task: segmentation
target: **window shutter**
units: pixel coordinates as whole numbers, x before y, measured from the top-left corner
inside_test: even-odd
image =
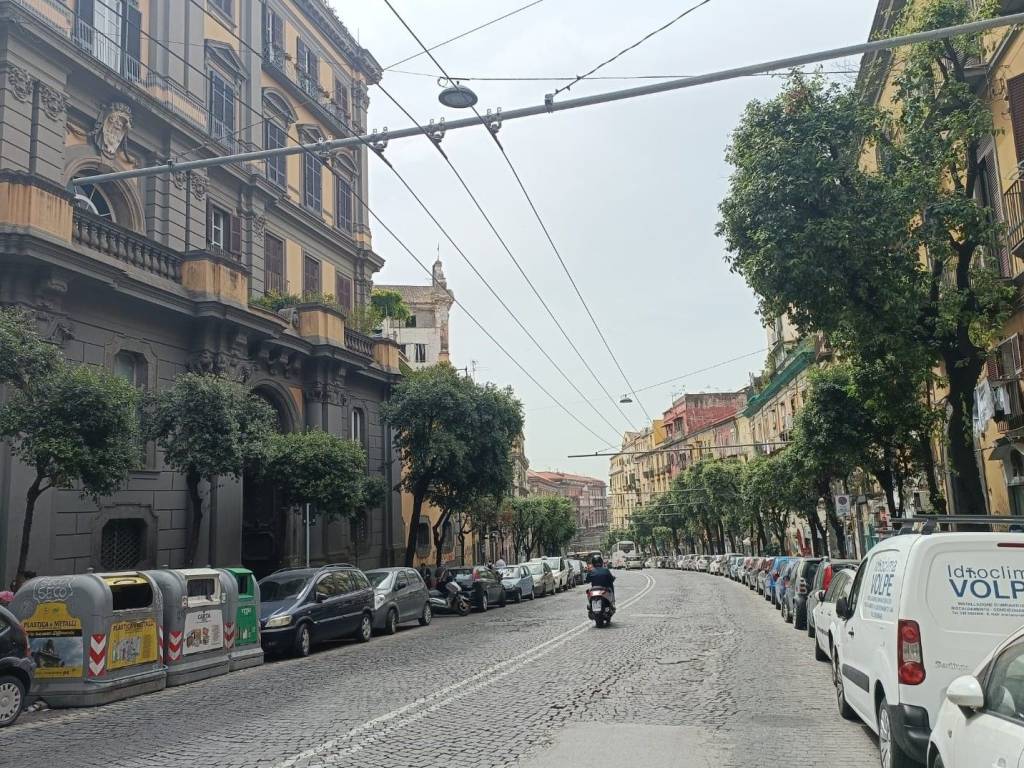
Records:
[[[236,255],[241,256],[242,250],[241,216],[235,214],[229,216],[230,226],[230,236],[227,250]]]
[[[283,31],[283,20],[279,15],[271,11],[270,13],[271,21],[271,26],[272,44],[277,47],[283,47],[283,42],[284,38]]]
[[[94,0],[78,0],[77,5],[77,15],[84,23],[90,26],[94,26]]]
[[[206,242],[208,248],[212,241],[213,208],[212,203],[208,200],[206,208]]]
[[[270,235],[265,235],[265,291],[283,293],[283,242]]]
[[[352,308],[352,282],[350,278],[342,275],[336,275],[336,299],[338,303],[346,312],[350,312]]]
[[[1010,353],[1014,368],[1013,373],[1017,373],[1021,371],[1022,367],[1021,338],[1019,334],[1015,334],[1009,339]]]
[[[308,48],[301,38],[297,38],[296,49],[296,63],[300,71],[300,77],[309,75],[307,66],[308,60]]]
[[[128,4],[126,9],[125,32],[125,41],[124,48],[125,54],[136,62],[141,62],[141,29],[142,15],[139,9]],[[126,67],[126,72],[134,73],[137,77],[139,73],[136,66]]]
[[[1016,151],[1016,156],[1018,163],[1024,161],[1024,74],[1007,80],[1006,88],[1012,132]]]

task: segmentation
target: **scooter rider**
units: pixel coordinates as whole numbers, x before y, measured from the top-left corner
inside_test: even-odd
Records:
[[[587,574],[585,581],[593,586],[607,588],[611,593],[613,603],[615,591],[614,586],[615,576],[609,569],[604,566],[602,556],[596,555],[591,558],[591,568]]]

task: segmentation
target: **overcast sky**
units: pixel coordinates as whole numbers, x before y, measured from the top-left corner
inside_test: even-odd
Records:
[[[637,389],[764,348],[764,335],[750,291],[723,261],[723,245],[713,234],[729,173],[724,148],[747,100],[771,97],[781,85],[778,78],[756,77],[507,123],[498,134],[632,385]],[[391,142],[385,153],[458,244],[570,378],[616,428],[602,421],[520,330],[383,163],[370,160],[370,202],[377,213],[429,267],[439,248],[451,290],[533,376],[602,439],[595,437],[556,406],[455,306],[452,317],[451,346],[455,366],[477,365],[477,380],[513,385],[526,410],[527,455],[534,470],[554,469],[608,478],[608,458],[568,459],[567,454],[594,452],[617,442],[627,425],[538,302],[446,164],[425,138]],[[866,40],[875,0],[713,0],[602,70],[599,75],[690,75]],[[549,77],[581,74],[682,12],[697,0],[545,0],[534,7],[433,52],[452,77]],[[442,145],[569,336],[616,400],[627,389],[569,284],[503,158],[483,128],[449,133]],[[521,6],[529,0],[391,0],[426,45],[432,45]],[[332,2],[343,20],[384,67],[420,50],[384,2]],[[437,68],[422,55],[395,68],[431,77],[387,71],[381,83],[421,122],[467,115],[438,104]],[[658,418],[677,393],[741,388],[763,364],[762,353],[714,370],[641,392],[639,399],[651,418]],[[481,111],[541,103],[545,94],[563,83],[466,81],[479,94]],[[372,221],[375,250],[387,261],[377,283],[424,283],[428,277],[384,229]],[[372,87],[369,126],[398,128],[410,124],[380,90]],[[617,79],[575,84],[568,97],[639,84]],[[622,407],[636,427],[648,420],[636,402]],[[845,70],[856,63],[847,61],[825,66]]]

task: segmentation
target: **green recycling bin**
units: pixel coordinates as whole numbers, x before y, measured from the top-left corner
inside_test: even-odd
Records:
[[[233,624],[225,623],[225,641],[229,649],[231,671],[257,666],[263,663],[264,657],[259,634],[260,595],[258,583],[252,571],[242,567],[221,568],[223,578],[232,580],[237,586],[237,598]]]

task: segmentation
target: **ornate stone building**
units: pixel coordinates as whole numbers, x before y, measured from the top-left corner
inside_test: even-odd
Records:
[[[313,153],[96,185],[74,180],[96,173],[311,140],[366,130],[367,86],[380,79],[381,69],[322,0],[0,0],[0,302],[31,309],[44,333],[74,362],[105,367],[149,390],[165,389],[185,370],[219,373],[245,383],[274,406],[281,430],[321,428],[361,443],[368,450],[368,472],[383,476],[391,487],[399,474],[378,406],[398,377],[399,351],[395,341],[365,336],[346,325],[348,311],[367,301],[371,278],[384,262],[372,249],[366,209],[366,149],[317,156]],[[167,470],[154,446],[148,446],[143,467],[130,475],[122,491],[93,505],[74,490],[52,489],[39,499],[28,567],[41,573],[179,565],[184,552],[186,501],[182,478]],[[199,550],[201,561],[221,565],[244,563],[262,572],[298,561],[304,545],[301,517],[279,505],[273,489],[244,478],[221,481],[205,492],[207,509]],[[389,562],[404,542],[398,495],[394,493],[355,523],[319,521],[312,531],[312,556],[315,561],[351,560],[367,566]],[[10,580],[16,561],[28,474],[0,445],[0,578]],[[277,313],[254,303],[267,292],[305,296],[309,300]]]
[[[396,291],[401,295],[411,314],[409,321],[398,323],[386,318],[384,333],[398,342],[412,367],[418,369],[441,362],[450,362],[449,345],[449,313],[454,301],[454,295],[448,288],[441,261],[437,259],[433,265],[431,284],[426,286],[414,285],[377,285],[378,288]]]

